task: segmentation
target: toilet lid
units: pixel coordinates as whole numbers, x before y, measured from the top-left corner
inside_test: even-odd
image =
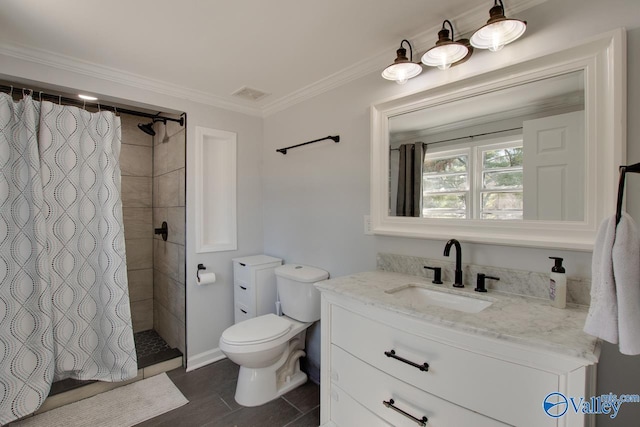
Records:
[[[229,344],[241,345],[256,344],[272,340],[280,337],[286,334],[291,328],[291,323],[284,318],[272,314],[268,314],[240,322],[230,327],[223,332],[222,339]]]

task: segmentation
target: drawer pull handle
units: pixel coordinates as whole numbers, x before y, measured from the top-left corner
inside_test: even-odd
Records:
[[[391,350],[389,351],[385,351],[384,354],[388,357],[393,358],[417,368],[422,371],[427,372],[429,369],[429,364],[426,362],[422,363],[424,364],[419,364],[408,360],[399,356],[396,355],[395,350]]]
[[[389,399],[389,401],[383,401],[384,406],[393,410],[397,412],[414,421],[421,426],[425,426],[429,419],[425,416],[421,417],[423,418],[418,418],[401,409],[394,405],[395,401],[393,399]]]
[[[247,288],[243,286],[238,286],[243,290],[247,290]]]
[[[239,265],[244,267],[247,265],[245,263],[241,263],[240,261]]]
[[[241,312],[245,314],[247,314],[247,311],[246,311],[242,309],[240,309]]]

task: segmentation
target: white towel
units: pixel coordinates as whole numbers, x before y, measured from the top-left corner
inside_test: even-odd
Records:
[[[587,333],[613,343],[618,343],[618,314],[616,296],[616,288],[613,270],[612,254],[615,237],[615,217],[605,219],[600,226],[596,239],[592,259],[592,270],[591,299],[590,307],[586,320],[584,330]]]
[[[633,355],[640,354],[640,238],[635,221],[624,212],[616,229],[615,216],[607,219],[601,224],[595,244],[592,262],[592,277],[591,304],[585,324],[584,331],[614,344],[619,344],[619,349],[622,354]]]

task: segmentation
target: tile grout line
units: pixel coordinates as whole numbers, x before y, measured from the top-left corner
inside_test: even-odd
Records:
[[[297,408],[293,405],[292,405],[294,408],[301,412],[301,413],[300,415],[289,422],[282,427],[285,427],[290,426],[294,423],[307,415],[313,411],[321,405],[318,405],[314,407],[305,413],[303,413]],[[289,403],[291,402],[286,401]]]

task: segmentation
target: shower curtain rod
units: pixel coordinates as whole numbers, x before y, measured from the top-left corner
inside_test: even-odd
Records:
[[[470,138],[474,138],[474,137],[490,135],[499,133],[524,129],[521,127],[514,127],[516,128],[506,129],[502,130],[471,135],[455,138],[443,140],[427,143],[422,143],[426,146],[439,143],[455,141]],[[399,148],[390,148],[390,151],[399,151]]]
[[[81,107],[90,106],[97,108],[110,110],[115,113],[121,113],[148,118],[154,118],[159,117],[160,112],[155,114],[148,113],[122,108],[100,103],[88,102],[53,94],[46,93],[42,91],[35,91],[31,89],[0,85],[0,90],[9,93],[12,91],[21,91],[24,93],[28,93],[33,96],[35,95],[41,100],[46,97],[55,102],[69,104]],[[180,119],[176,119],[168,117],[162,117],[166,120],[180,122]],[[186,113],[182,113],[181,116],[187,115]]]

